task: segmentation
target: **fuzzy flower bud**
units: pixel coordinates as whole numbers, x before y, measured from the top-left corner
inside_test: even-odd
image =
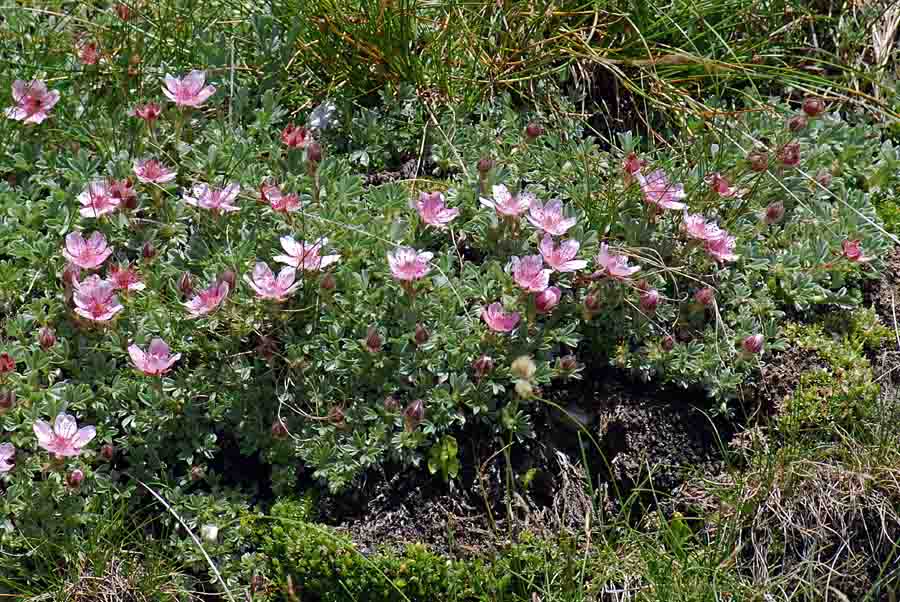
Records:
[[[476,378],[480,380],[482,378],[493,370],[494,364],[492,358],[486,355],[482,355],[473,362],[473,367]]]
[[[147,240],[144,244],[142,248],[142,255],[143,259],[149,261],[153,259],[156,255],[157,251],[152,241]]]
[[[414,334],[414,341],[417,346],[421,346],[427,343],[430,337],[428,330],[421,324],[419,322],[416,326]]]
[[[601,305],[599,296],[596,292],[592,292],[585,297],[584,302],[584,308],[589,312],[593,312],[598,311]]]
[[[392,395],[388,395],[384,400],[383,405],[385,411],[390,413],[397,412],[400,408],[400,402]]]
[[[182,295],[186,298],[192,297],[194,291],[193,280],[189,272],[184,272],[179,279],[178,284],[178,288]]]
[[[321,145],[317,142],[313,141],[307,147],[307,160],[313,163],[319,163],[322,159],[322,149]]]
[[[200,527],[200,532],[202,539],[208,543],[215,544],[218,540],[218,536],[219,530],[217,526],[213,524],[205,524]]]
[[[345,427],[345,414],[342,408],[338,406],[333,406],[330,410],[328,414],[328,418],[329,422],[339,428]]]
[[[710,306],[714,303],[715,299],[715,292],[713,288],[709,287],[705,287],[698,290],[694,295],[695,301],[704,306]]]
[[[530,380],[534,375],[536,371],[536,364],[530,356],[524,355],[515,359],[512,363],[510,369],[511,374],[517,378]]]
[[[816,174],[815,179],[817,183],[826,188],[830,185],[832,180],[832,176],[831,172],[826,169],[822,169]]]
[[[233,291],[235,289],[237,282],[237,275],[235,271],[231,269],[227,269],[220,275],[219,279],[220,281],[228,284],[229,291]]]
[[[62,277],[64,284],[67,288],[72,288],[79,280],[81,268],[73,263],[69,263],[63,270]]]
[[[570,373],[576,371],[579,366],[577,359],[574,355],[569,354],[565,356],[558,358],[557,363],[557,369],[562,372]]]
[[[38,341],[42,349],[46,351],[47,350],[54,346],[57,340],[54,329],[48,326],[46,326],[41,328],[39,332]]]
[[[325,291],[333,291],[336,287],[336,278],[330,273],[326,273],[322,278],[320,282],[320,288]]]
[[[423,400],[418,399],[409,403],[404,412],[404,416],[405,428],[409,431],[415,430],[424,419],[425,415],[425,408]]]
[[[778,156],[781,163],[786,166],[791,167],[798,165],[800,162],[800,145],[796,142],[792,142],[785,145],[780,151]]]
[[[16,399],[16,393],[11,389],[9,390],[4,390],[0,391],[0,413],[10,409],[15,405]]]
[[[757,354],[762,351],[764,343],[764,337],[760,333],[746,337],[742,342],[742,346],[745,352],[752,354]]]
[[[190,477],[192,481],[199,481],[205,478],[206,474],[205,470],[201,465],[196,465],[191,467],[190,473]]]
[[[779,223],[783,218],[785,214],[785,208],[783,202],[779,201],[776,201],[767,206],[763,219],[764,223],[768,225],[773,225]]]
[[[69,487],[76,489],[80,487],[84,479],[84,474],[82,470],[78,469],[73,469],[67,476],[66,481]]]
[[[559,303],[561,296],[561,291],[558,287],[552,286],[535,295],[535,307],[537,312],[544,314],[551,312],[555,306]]]
[[[4,352],[5,353],[0,354],[0,377],[4,376],[9,373],[15,371],[16,367],[16,363],[13,357],[9,354]]]

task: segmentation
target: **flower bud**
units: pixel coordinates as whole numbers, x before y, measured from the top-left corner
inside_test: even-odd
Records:
[[[425,408],[423,400],[418,399],[409,403],[404,412],[404,416],[405,428],[409,431],[415,430],[424,419],[425,415]]]
[[[258,574],[254,574],[251,579],[250,584],[250,589],[252,595],[263,590],[264,584],[264,580],[263,576]]]
[[[671,335],[667,335],[662,339],[661,344],[663,350],[667,352],[671,351],[674,349],[676,341]]]
[[[530,122],[526,127],[525,133],[527,138],[530,140],[534,140],[544,134],[544,129],[539,123],[535,122]]]
[[[229,291],[234,291],[237,284],[237,275],[235,271],[231,269],[227,269],[223,271],[219,278],[220,281],[227,283],[229,287]]]
[[[640,295],[639,304],[642,310],[647,313],[654,313],[656,310],[660,300],[660,293],[655,289],[651,288]]]
[[[623,168],[626,174],[633,177],[638,174],[645,164],[645,162],[639,159],[635,153],[630,152],[623,163]]]
[[[276,354],[278,345],[276,339],[267,335],[263,335],[258,337],[258,343],[256,347],[256,352],[263,360],[268,361],[272,359]]]
[[[805,115],[799,114],[793,116],[788,120],[787,125],[788,129],[792,132],[799,132],[807,127],[807,119]]]
[[[517,380],[515,383],[515,390],[518,396],[523,399],[528,399],[534,396],[535,393],[534,388],[530,382],[526,380]]]
[[[421,346],[427,343],[430,337],[428,330],[420,323],[416,325],[414,336],[414,341],[417,346]]]
[[[330,410],[328,414],[328,418],[329,422],[339,428],[345,427],[345,414],[342,408],[338,406],[333,406]]]
[[[804,113],[810,117],[817,117],[825,111],[825,103],[821,98],[811,97],[804,98],[802,105],[802,109]]]
[[[480,159],[477,164],[477,168],[480,174],[485,175],[494,167],[495,163],[493,159],[487,156]]]
[[[365,339],[365,346],[368,351],[373,354],[378,353],[382,350],[383,341],[375,326],[370,326],[367,331],[367,335]]]
[[[779,201],[776,201],[767,206],[763,220],[766,225],[773,225],[779,223],[783,218],[785,214],[785,208],[783,202]]]
[[[858,263],[864,263],[869,261],[870,259],[864,255],[861,246],[861,240],[855,240],[847,239],[842,242],[842,255],[851,262]]]
[[[792,142],[785,145],[780,151],[778,156],[781,163],[786,166],[791,167],[798,165],[800,161],[800,145],[796,142]]]
[[[694,297],[695,301],[704,306],[710,306],[714,304],[715,298],[715,292],[713,288],[709,287],[705,287],[700,289],[695,293]]]
[[[330,273],[326,273],[322,278],[320,282],[320,286],[322,290],[327,291],[333,291],[336,287],[336,278]]]
[[[16,395],[14,390],[11,389],[7,390],[0,390],[0,412],[6,411],[14,407],[16,400]]]
[[[205,478],[206,474],[205,470],[201,465],[196,465],[191,467],[190,473],[190,477],[192,481],[199,481]]]
[[[574,355],[569,354],[565,356],[558,358],[557,363],[557,369],[562,372],[573,372],[577,370],[579,366],[577,359]]]
[[[322,149],[321,145],[317,142],[313,141],[307,147],[307,160],[313,163],[319,163],[322,159]]]
[[[82,470],[78,469],[73,469],[67,476],[66,481],[69,487],[76,489],[80,487],[84,479],[84,474]]]
[[[561,296],[560,288],[552,286],[539,293],[535,297],[535,307],[537,312],[544,314],[551,312],[555,306],[559,303]]]
[[[826,188],[829,186],[832,180],[832,176],[831,172],[826,169],[821,169],[816,175],[815,179],[817,183]]]
[[[100,453],[102,458],[108,462],[112,461],[114,457],[115,453],[115,447],[111,444],[104,444],[101,448]]]
[[[182,295],[187,298],[193,295],[194,289],[193,284],[193,280],[189,272],[184,272],[179,279],[178,284],[178,288]]]
[[[763,172],[767,170],[769,161],[767,153],[763,150],[754,150],[749,154],[747,159],[753,172]]]
[[[81,268],[75,264],[69,263],[64,269],[62,276],[64,284],[67,288],[71,288],[75,286],[79,279],[81,271]]]
[[[15,371],[16,367],[16,363],[13,357],[9,354],[4,352],[5,353],[0,354],[0,376],[4,376],[9,373]]]
[[[742,342],[742,346],[745,352],[752,354],[757,354],[762,351],[764,343],[764,337],[760,333],[746,337]]]
[[[124,2],[120,2],[115,5],[115,11],[118,17],[123,21],[128,21],[131,17],[131,10],[129,6]]]
[[[476,378],[480,380],[482,378],[493,370],[494,364],[492,358],[486,355],[482,355],[473,362],[473,367]]]
[[[153,259],[156,255],[157,251],[152,241],[147,240],[144,244],[142,248],[142,255],[143,259],[149,261]]]
[[[271,434],[274,439],[283,439],[287,437],[289,433],[287,428],[283,421],[277,419],[272,423],[271,430]]]
[[[524,355],[515,359],[512,363],[510,369],[511,374],[517,378],[530,380],[534,375],[536,371],[536,364],[530,356]]]
[[[384,400],[383,405],[386,412],[392,413],[398,411],[400,408],[400,402],[392,395],[388,395]]]
[[[598,311],[601,305],[599,296],[597,292],[592,292],[587,295],[584,300],[584,308],[589,312],[593,312]]]

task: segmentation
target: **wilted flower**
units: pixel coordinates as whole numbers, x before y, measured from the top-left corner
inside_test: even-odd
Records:
[[[172,354],[168,345],[161,338],[153,338],[146,353],[135,344],[128,346],[128,352],[134,365],[137,369],[146,375],[152,376],[156,376],[164,374],[169,371],[174,364],[181,356],[181,354]]]
[[[146,286],[137,273],[128,263],[122,265],[112,265],[109,270],[108,278],[116,290],[133,291],[145,290]]]
[[[104,322],[108,321],[123,309],[114,293],[115,289],[110,281],[101,279],[98,275],[93,274],[81,282],[76,284],[74,295],[75,311],[78,315],[95,322]]]
[[[177,78],[167,74],[165,78],[165,84],[162,89],[165,95],[178,106],[199,107],[211,96],[215,93],[216,89],[213,85],[204,86],[205,82],[205,72],[197,70],[193,70],[183,78]]]
[[[547,234],[554,236],[562,236],[572,227],[576,224],[577,218],[565,218],[563,211],[563,206],[561,201],[557,199],[549,201],[546,205],[542,205],[539,200],[533,199],[529,207],[529,215],[527,218],[530,223],[539,230]]]
[[[798,165],[800,161],[800,145],[796,142],[792,142],[783,146],[778,155],[779,159],[783,165],[790,167]]]
[[[639,300],[639,305],[642,310],[647,313],[653,313],[655,312],[660,301],[661,296],[657,289],[651,288],[641,293]]]
[[[512,363],[510,367],[510,373],[517,378],[527,379],[531,379],[536,372],[537,368],[535,363],[531,356],[523,355],[516,358]]]
[[[765,172],[768,168],[768,162],[769,162],[767,153],[762,149],[752,151],[748,156],[747,159],[752,170],[756,172]]]
[[[240,191],[240,186],[235,183],[230,184],[223,189],[213,188],[206,184],[202,183],[193,185],[191,195],[184,194],[183,200],[190,205],[209,210],[215,213],[222,212],[230,212],[239,211],[239,207],[233,204],[237,197]]]
[[[282,143],[288,147],[294,149],[302,149],[306,147],[312,139],[309,130],[303,127],[295,126],[292,122],[285,127],[281,134]]]
[[[804,113],[810,117],[816,117],[825,111],[825,102],[821,98],[811,97],[804,98],[802,105],[802,109]]]
[[[9,353],[5,352],[0,355],[0,376],[4,376],[16,370],[16,363],[13,357]]]
[[[705,246],[707,253],[719,262],[735,262],[739,256],[734,253],[736,242],[736,237],[729,235],[726,231],[722,230],[722,234],[717,238],[706,241]]]
[[[535,307],[537,312],[542,313],[549,313],[559,302],[561,298],[561,290],[555,286],[550,286],[535,296]]]
[[[366,337],[364,340],[364,345],[367,351],[371,353],[378,353],[382,350],[383,340],[375,326],[369,326]]]
[[[250,285],[260,298],[282,302],[297,290],[301,283],[295,282],[296,274],[296,268],[289,266],[282,268],[277,277],[266,263],[260,262],[255,265],[252,276],[245,275],[244,279]]]
[[[49,116],[49,112],[58,101],[61,94],[57,90],[49,91],[43,81],[35,80],[28,82],[21,80],[15,80],[12,85],[12,97],[16,106],[5,109],[5,114],[10,119],[27,123],[40,124]]]
[[[114,212],[120,206],[120,201],[112,196],[106,183],[101,181],[96,181],[88,184],[84,191],[78,195],[77,200],[82,206],[80,213],[81,217],[94,218]]]
[[[640,270],[640,266],[629,266],[627,257],[623,255],[609,253],[609,246],[605,243],[601,243],[599,254],[596,258],[596,262],[600,270],[601,274],[609,276],[617,279],[624,280],[628,278]]]
[[[96,429],[92,426],[88,426],[78,429],[76,419],[68,414],[61,413],[56,417],[53,427],[47,422],[39,420],[34,423],[33,430],[41,447],[57,457],[71,457],[78,456],[82,450],[96,435]]]
[[[141,159],[134,161],[133,170],[139,181],[143,183],[154,183],[161,184],[174,180],[177,175],[175,171],[169,168],[156,159]]]
[[[403,281],[412,281],[417,280],[425,276],[429,273],[431,268],[429,263],[433,257],[433,253],[429,252],[422,252],[410,247],[399,247],[395,251],[387,253],[387,257],[391,272],[394,278]]]
[[[546,289],[549,284],[549,280],[552,270],[547,269],[543,269],[543,259],[541,255],[531,255],[523,258],[513,257],[510,263],[511,271],[516,284],[524,290],[528,292],[540,292]]]
[[[409,431],[415,430],[425,417],[425,408],[423,400],[418,399],[409,403],[404,412],[404,420],[406,429]]]
[[[785,214],[785,207],[782,201],[777,201],[768,205],[764,213],[763,220],[766,225],[773,225],[780,222],[783,218]]]
[[[424,191],[415,202],[415,206],[421,219],[426,224],[441,229],[446,228],[447,225],[459,215],[459,209],[455,208],[447,208],[445,204],[444,195],[439,192],[425,193]]]
[[[319,271],[340,260],[340,254],[326,255],[321,255],[322,248],[328,244],[328,239],[323,237],[313,244],[302,241],[298,242],[289,236],[281,236],[280,243],[286,255],[278,255],[273,258],[276,262],[283,263],[303,271]]]
[[[112,248],[108,246],[106,239],[102,232],[96,231],[86,240],[80,232],[72,232],[67,235],[65,241],[66,247],[63,254],[68,261],[81,268],[92,269],[99,267],[113,252]]]
[[[55,332],[51,327],[45,326],[40,329],[38,337],[38,342],[42,349],[47,350],[54,346],[57,340]]]
[[[219,280],[184,304],[192,318],[198,318],[212,312],[220,306],[228,294],[230,288],[229,283]]]
[[[700,289],[695,293],[694,298],[697,302],[704,306],[710,306],[714,303],[715,299],[715,292],[713,288],[709,287],[705,287]]]
[[[764,343],[764,338],[761,333],[745,337],[742,342],[742,347],[744,351],[750,354],[757,354],[762,351]]]
[[[686,204],[679,202],[687,196],[681,183],[670,183],[668,178],[663,170],[655,170],[646,177],[640,174],[636,176],[645,200],[649,204],[662,209],[684,209]]]
[[[14,466],[13,460],[16,450],[12,443],[5,443],[0,445],[0,473],[8,473]]]
[[[864,255],[860,246],[861,242],[860,240],[852,240],[848,239],[843,241],[842,242],[842,253],[845,258],[854,263],[866,263],[873,259]]]
[[[136,105],[129,113],[129,115],[143,120],[146,122],[151,124],[161,116],[162,110],[160,105],[154,102],[148,102],[150,103]]]
[[[101,55],[98,44],[95,42],[84,42],[78,45],[78,58],[81,63],[85,65],[94,65],[99,62]]]
[[[280,213],[289,213],[298,211],[301,207],[301,203],[298,195],[294,193],[284,194],[278,186],[270,184],[264,184],[260,190],[261,199],[265,202],[269,204],[273,211]]]
[[[113,199],[117,200],[120,205],[133,210],[137,205],[136,200],[137,196],[130,179],[124,179],[122,180],[112,180],[108,183],[109,193]]]
[[[505,185],[496,185],[492,187],[492,200],[480,196],[480,201],[483,206],[493,209],[501,216],[506,217],[518,217],[528,210],[532,202],[536,200],[531,193],[523,192],[515,196],[510,193]]]
[[[705,181],[720,197],[725,198],[739,197],[742,193],[736,187],[732,187],[727,179],[719,173],[713,173],[706,176]]]
[[[560,272],[573,272],[587,267],[587,261],[574,259],[578,252],[580,244],[577,240],[571,239],[561,241],[557,246],[549,235],[545,234],[539,246],[539,250],[545,262],[553,269]]]
[[[576,357],[570,354],[565,356],[564,356],[557,359],[557,368],[559,371],[569,373],[577,371],[580,367]]]
[[[635,153],[631,152],[627,156],[623,163],[623,169],[627,177],[635,178],[646,164],[646,161],[639,159]]]
[[[599,295],[596,291],[590,293],[586,295],[583,301],[584,307],[587,312],[591,313],[595,312],[599,309],[601,304]]]
[[[477,379],[480,379],[493,370],[494,363],[491,357],[483,354],[477,359],[472,364],[475,375]]]
[[[494,302],[482,311],[482,318],[490,329],[495,332],[509,332],[515,329],[520,319],[520,315],[516,312],[505,313],[501,302]]]

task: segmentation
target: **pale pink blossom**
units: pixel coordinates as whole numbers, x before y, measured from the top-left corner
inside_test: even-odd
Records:
[[[105,236],[97,230],[86,240],[80,232],[72,232],[67,235],[65,241],[66,247],[62,253],[68,261],[81,268],[92,269],[99,267],[113,252],[112,248],[108,246]]]
[[[49,112],[58,101],[61,94],[55,90],[49,91],[43,81],[35,80],[28,82],[21,80],[15,80],[12,85],[12,95],[15,106],[6,109],[5,114],[10,119],[27,123],[40,124],[49,116]]]
[[[533,226],[547,234],[554,236],[562,236],[572,227],[576,224],[577,218],[566,218],[564,215],[562,202],[557,199],[549,201],[546,205],[542,205],[539,200],[535,199],[530,203],[528,220]]]
[[[641,269],[640,266],[628,266],[628,257],[618,254],[610,254],[607,243],[601,243],[600,250],[596,260],[600,273],[616,279],[623,280],[627,279]]]
[[[707,241],[714,240],[721,237],[723,232],[715,223],[707,221],[704,216],[697,214],[690,214],[685,212],[681,228],[687,235],[690,238],[702,241]]]
[[[281,236],[280,243],[286,255],[276,255],[273,260],[304,271],[317,271],[322,270],[341,259],[339,254],[327,255],[321,255],[322,250],[328,243],[328,238],[322,238],[311,244],[304,241],[299,242],[288,236]]]
[[[422,221],[428,225],[441,229],[446,228],[449,223],[459,215],[459,208],[447,208],[445,204],[444,194],[437,192],[427,193],[423,192],[415,203],[415,206]]]
[[[535,308],[538,313],[548,313],[554,309],[561,299],[561,290],[555,286],[550,286],[535,296]]]
[[[277,185],[269,184],[263,184],[260,189],[260,193],[262,201],[268,203],[274,212],[281,213],[290,213],[298,211],[301,207],[301,203],[298,195],[294,193],[285,194]]]
[[[706,176],[705,181],[720,197],[725,198],[739,197],[743,195],[743,191],[731,186],[728,180],[718,172]]]
[[[135,269],[128,264],[118,265],[113,264],[109,269],[108,276],[108,280],[112,283],[115,290],[123,290],[127,292],[144,290],[146,287]]]
[[[849,239],[842,241],[842,253],[845,258],[854,263],[864,263],[869,262],[873,259],[864,255],[860,245],[860,240],[852,240]]]
[[[235,183],[230,184],[223,189],[218,189],[212,188],[206,184],[201,183],[193,186],[191,195],[184,194],[183,200],[190,205],[210,210],[216,213],[220,212],[230,212],[239,211],[239,207],[233,204],[237,197],[240,191],[240,186]]]
[[[297,290],[301,283],[295,282],[296,274],[296,269],[290,266],[284,267],[276,277],[273,272],[266,263],[258,262],[255,266],[251,276],[245,274],[244,279],[257,294],[260,298],[278,301],[283,301]]]
[[[496,185],[492,187],[492,199],[480,197],[481,204],[496,211],[500,216],[510,218],[519,216],[523,214],[528,210],[535,198],[531,193],[523,192],[515,196],[510,193],[505,185]]]
[[[136,105],[128,114],[133,117],[141,119],[151,124],[161,116],[162,110],[161,106],[154,102],[148,102],[150,103]]]
[[[37,420],[32,427],[41,447],[57,457],[71,457],[78,456],[86,445],[95,437],[96,433],[95,427],[89,426],[78,428],[76,420],[72,415],[60,413],[56,418],[53,426],[43,420]]]
[[[544,260],[550,267],[559,272],[572,272],[583,269],[587,266],[587,261],[574,259],[580,247],[579,241],[573,239],[563,240],[557,246],[549,235],[545,234],[539,246],[539,250]]]
[[[661,209],[683,209],[687,206],[679,201],[687,196],[681,183],[670,183],[668,178],[663,170],[656,170],[646,176],[639,174],[636,177],[638,181],[646,202]]]
[[[14,466],[13,459],[15,455],[15,447],[10,443],[5,443],[0,446],[0,474],[9,472]]]
[[[422,252],[410,247],[399,247],[394,251],[387,254],[388,261],[392,275],[397,279],[403,281],[414,281],[422,278],[429,273],[431,268],[429,263],[433,257],[433,253],[429,252]]]
[[[178,106],[199,107],[217,90],[211,85],[204,86],[205,82],[205,72],[193,69],[189,74],[182,78],[177,78],[167,74],[163,88],[164,94]]]
[[[496,302],[483,309],[481,317],[490,329],[495,332],[510,332],[515,329],[520,319],[519,313],[515,312],[506,313],[500,302]]]
[[[153,183],[162,184],[176,179],[177,173],[156,159],[142,159],[134,161],[133,170],[139,181],[143,183]]]
[[[83,206],[80,210],[81,217],[96,218],[116,211],[119,207],[121,202],[118,198],[114,197],[108,183],[101,181],[95,181],[89,183],[85,189],[78,195],[77,200]]]
[[[738,259],[738,255],[734,253],[736,242],[736,237],[730,235],[725,231],[721,229],[721,235],[717,238],[706,241],[705,246],[707,253],[719,262],[733,262]]]
[[[94,322],[107,322],[123,309],[116,296],[114,285],[110,281],[102,279],[99,275],[94,274],[89,276],[83,281],[76,283],[73,298],[75,305],[75,312],[79,315]]]
[[[134,366],[145,375],[154,376],[162,375],[169,371],[174,364],[180,359],[181,354],[172,354],[168,345],[161,338],[154,338],[150,343],[146,353],[135,344],[129,346],[128,351]]]
[[[515,257],[511,258],[510,266],[513,277],[517,285],[527,292],[540,292],[546,289],[549,284],[549,280],[552,270],[548,269],[543,269],[543,258],[539,255],[532,255],[521,258]]]
[[[192,318],[198,318],[214,311],[220,306],[227,296],[230,289],[229,284],[222,280],[217,280],[211,286],[204,290],[184,304]]]

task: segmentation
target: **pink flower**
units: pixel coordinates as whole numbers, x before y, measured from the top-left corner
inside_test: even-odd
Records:
[[[583,260],[576,260],[574,259],[577,254],[581,244],[576,240],[572,239],[561,241],[559,245],[555,245],[552,238],[549,235],[545,234],[540,244],[539,250],[544,260],[550,267],[559,272],[572,272],[583,269],[587,266],[587,262]]]
[[[81,268],[92,269],[99,267],[113,252],[112,248],[108,246],[105,236],[98,231],[92,234],[89,239],[85,240],[80,232],[72,232],[67,235],[65,241],[66,247],[63,254],[68,261]]]
[[[706,176],[705,181],[720,197],[725,198],[738,197],[742,196],[740,191],[736,188],[731,186],[728,180],[719,173],[717,172]]]
[[[88,184],[84,191],[78,195],[77,200],[82,206],[80,213],[82,217],[94,218],[114,212],[120,205],[121,201],[112,195],[110,188],[104,181],[96,181]]]
[[[133,166],[133,170],[140,182],[145,183],[155,183],[160,184],[168,182],[176,178],[177,173],[166,166],[156,159],[142,159],[140,160],[135,160]]]
[[[847,239],[847,240],[842,241],[842,253],[845,258],[854,263],[864,263],[869,262],[873,259],[864,255],[860,246],[860,241]]]
[[[496,211],[496,213],[503,217],[518,217],[526,212],[535,198],[532,194],[523,192],[518,195],[511,195],[505,185],[494,185],[492,189],[493,200],[480,197],[481,204]]]
[[[128,351],[133,363],[137,369],[146,375],[153,376],[158,376],[164,374],[170,370],[172,366],[181,356],[181,354],[176,354],[172,355],[169,347],[161,338],[153,338],[146,353],[135,344],[129,346]]]
[[[53,427],[47,422],[39,420],[34,423],[33,430],[41,447],[57,457],[71,457],[78,456],[82,450],[96,435],[96,429],[92,426],[88,426],[78,429],[76,420],[72,415],[60,413],[56,418]]]
[[[303,149],[311,142],[312,138],[309,131],[303,127],[295,126],[292,122],[282,131],[281,138],[283,144],[292,149]]]
[[[99,275],[94,274],[89,276],[83,281],[76,284],[73,298],[75,305],[75,313],[94,322],[107,322],[122,310],[123,306],[118,303],[114,286],[110,281],[101,279]]]
[[[601,243],[600,251],[596,259],[596,262],[600,268],[600,273],[620,280],[625,280],[641,269],[640,266],[629,266],[627,257],[623,255],[609,253],[608,245],[605,243]]]
[[[263,184],[260,189],[261,198],[264,202],[268,203],[274,212],[283,213],[296,212],[302,207],[298,195],[294,193],[284,194],[278,186],[270,184]]]
[[[706,241],[705,246],[707,253],[719,262],[733,262],[737,260],[738,256],[733,252],[736,244],[736,237],[730,235],[725,231],[721,229],[721,235],[717,238]]]
[[[554,236],[562,236],[572,227],[577,223],[576,218],[566,218],[563,213],[563,206],[560,200],[551,200],[546,205],[542,205],[539,200],[533,199],[529,208],[529,212],[528,221],[539,230],[547,234]]]
[[[324,237],[312,244],[302,241],[298,242],[289,236],[281,236],[280,243],[286,254],[273,257],[274,261],[285,264],[304,271],[317,271],[322,270],[341,259],[339,254],[321,256],[321,251],[328,243],[328,239]]]
[[[216,281],[208,288],[204,290],[184,304],[192,318],[197,318],[210,313],[217,309],[222,303],[226,297],[230,289],[228,283],[224,281]]]
[[[520,319],[520,315],[517,312],[505,313],[501,302],[494,302],[482,311],[482,318],[490,329],[495,332],[511,332],[517,325]]]
[[[446,208],[443,194],[439,192],[428,193],[422,192],[415,204],[416,208],[422,221],[431,226],[441,229],[446,228],[447,224],[456,218],[459,214],[459,208]]]
[[[203,183],[192,186],[192,196],[184,195],[183,200],[190,205],[210,210],[216,213],[221,212],[230,212],[239,211],[240,207],[233,205],[240,191],[240,186],[234,183],[230,184],[223,189],[214,189]]]
[[[170,75],[165,75],[165,85],[163,89],[164,94],[178,106],[200,107],[216,90],[215,86],[209,85],[204,87],[205,79],[205,72],[197,70],[193,70],[183,78],[177,78]]]
[[[387,254],[388,261],[392,275],[397,279],[403,281],[412,281],[420,279],[427,275],[430,271],[429,263],[433,257],[433,253],[429,252],[422,252],[410,247],[399,247],[394,251]]]
[[[273,272],[266,263],[260,262],[255,265],[251,278],[248,274],[243,277],[260,298],[282,302],[300,286],[299,282],[295,283],[296,271],[294,267],[288,266],[283,268],[276,277]]]
[[[663,170],[657,170],[646,176],[639,174],[636,176],[644,196],[645,202],[661,209],[683,209],[687,206],[679,201],[687,197],[681,184],[671,184]]]
[[[128,114],[133,117],[136,117],[143,120],[148,123],[152,123],[160,117],[162,112],[160,105],[154,102],[148,102],[150,103],[136,105]]]
[[[717,225],[712,222],[707,222],[703,215],[697,214],[690,214],[685,212],[681,228],[689,237],[697,240],[706,241],[713,240],[721,237],[723,232]]]
[[[550,286],[535,296],[535,306],[538,313],[549,313],[559,302],[561,298],[561,291],[558,287]]]
[[[79,45],[78,50],[78,57],[80,62],[85,65],[94,65],[98,63],[101,56],[97,42],[87,42]]]
[[[522,258],[512,257],[510,265],[513,277],[517,285],[527,292],[540,292],[545,290],[549,284],[549,280],[552,270],[547,269],[543,269],[543,258],[539,255],[533,255]]]
[[[27,123],[40,124],[49,116],[49,112],[58,101],[61,94],[57,90],[49,91],[43,81],[35,80],[28,82],[21,80],[15,80],[12,85],[12,97],[16,106],[5,109],[5,114],[10,119]]]
[[[112,265],[109,270],[108,279],[112,284],[115,290],[134,291],[144,290],[146,287],[135,270],[127,263],[122,265]]]
[[[14,467],[13,459],[15,455],[15,447],[10,443],[5,443],[0,446],[0,474],[9,472]]]

